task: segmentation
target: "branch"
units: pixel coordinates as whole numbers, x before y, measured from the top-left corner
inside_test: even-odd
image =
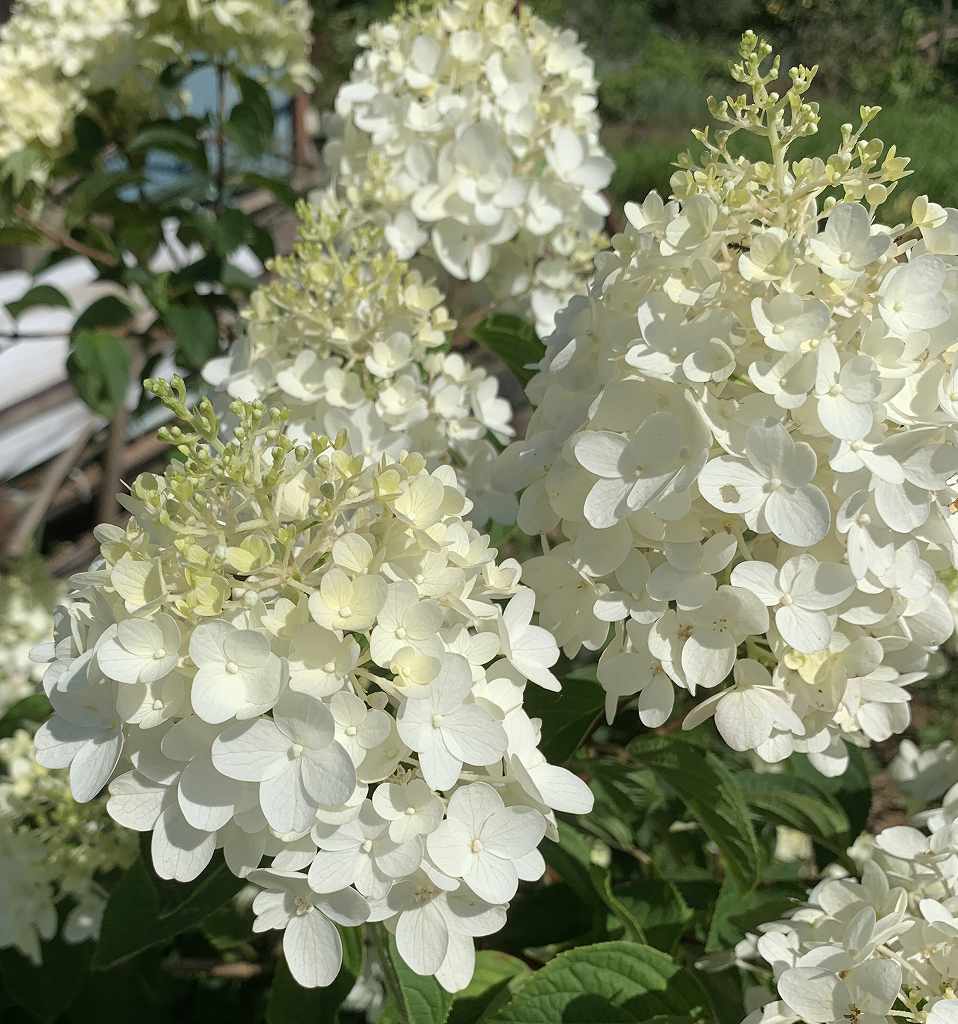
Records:
[[[166,969],[172,974],[186,977],[195,976],[217,977],[238,980],[243,980],[255,977],[263,973],[264,969],[260,964],[242,961],[228,962],[199,958],[182,958],[167,962]]]
[[[0,340],[13,342],[28,341],[33,341],[56,340],[63,338],[66,332],[22,331],[17,330],[12,332],[0,331]]]
[[[225,131],[226,109],[226,69],[222,64],[218,64],[216,70],[217,112],[217,133],[216,137],[217,151],[216,206],[217,213],[222,213],[224,204],[226,176],[226,142]]]
[[[97,429],[96,423],[91,420],[82,430],[72,445],[58,456],[48,467],[42,483],[28,509],[13,529],[5,546],[5,554],[12,558],[22,557],[29,548],[33,537],[64,480],[82,456],[88,442]]]
[[[15,214],[21,221],[59,247],[65,248],[75,252],[94,262],[98,262],[113,267],[118,266],[119,260],[111,254],[86,245],[61,232],[55,230],[34,219],[27,209],[21,205],[16,205]]]

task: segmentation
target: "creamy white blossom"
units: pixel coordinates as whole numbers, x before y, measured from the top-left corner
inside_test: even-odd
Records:
[[[864,746],[903,731],[909,722],[907,687],[928,672],[932,654],[955,630],[948,591],[958,565],[958,519],[952,513],[958,464],[958,404],[952,326],[957,315],[955,213],[918,198],[908,224],[883,227],[876,214],[908,163],[866,132],[878,109],[864,107],[859,128],[843,127],[840,149],[829,159],[790,160],[790,143],[817,130],[817,107],[804,101],[815,69],[794,68],[788,92],[770,92],[780,65],[764,63],[771,49],[748,32],[732,75],[753,92],[709,106],[724,127],[720,133],[697,132],[705,159],[682,156],[668,203],[655,194],[625,207],[629,224],[598,259],[588,295],[574,298],[561,313],[528,393],[535,407],[525,436],[502,452],[493,475],[499,486],[521,492],[518,523],[531,536],[549,535],[547,550],[524,567],[524,580],[535,592],[539,619],[570,658],[582,649],[602,651],[598,671],[611,721],[620,700],[635,700],[643,723],[658,727],[672,714],[677,690],[704,701],[686,712],[686,728],[712,717],[728,745],[775,763],[800,750],[824,773],[839,774],[847,764],[846,742]],[[751,162],[730,149],[742,130],[759,134],[770,148],[766,162]]]
[[[426,457],[430,466],[453,464],[474,504],[473,519],[480,525],[490,520],[515,522],[516,498],[493,487],[488,475],[497,453],[493,441],[504,444],[514,436],[510,404],[498,394],[498,381],[482,367],[470,365],[451,345],[454,327],[441,292],[387,246],[382,229],[370,217],[327,195],[321,208],[299,207],[299,236],[291,255],[272,262],[275,279],[255,292],[245,316],[247,333],[227,354],[206,364],[205,377],[237,399],[277,402],[290,410],[289,431],[302,440],[314,431],[331,435],[346,430],[353,450],[372,459],[413,449]],[[305,499],[302,489],[292,482],[284,495],[284,514],[295,514]],[[356,550],[346,559],[366,557]]]
[[[309,87],[315,75],[309,61],[310,9],[302,0],[23,0],[19,1],[10,19],[0,29],[0,160],[29,146],[53,156],[71,145],[74,121],[95,95],[109,89],[116,93],[116,111],[131,115],[159,114],[177,96],[161,86],[160,74],[168,64],[205,54],[207,59],[229,61],[286,88]]]
[[[13,705],[35,692],[43,673],[43,666],[31,660],[31,649],[49,639],[53,628],[52,610],[57,596],[57,587],[39,561],[29,560],[0,574],[0,718]]]
[[[42,959],[41,942],[52,939],[58,930],[58,906],[67,910],[60,935],[66,942],[75,943],[97,938],[108,892],[103,880],[112,872],[128,867],[136,857],[137,846],[134,834],[116,825],[107,815],[105,798],[81,805],[73,797],[66,777],[49,771],[38,763],[32,737],[26,729],[19,729],[10,737],[0,741],[0,948],[13,947],[39,965]]]
[[[389,20],[373,24],[359,38],[360,50],[349,81],[340,88],[326,126],[332,138],[324,152],[338,191],[370,209],[384,224],[388,242],[404,260],[421,254],[455,280],[470,282],[469,301],[480,306],[484,296],[531,314],[542,334],[551,330],[555,312],[585,280],[609,207],[602,193],[614,168],[599,141],[594,67],[573,31],[554,28],[512,0],[445,0],[437,5],[405,7]]]
[[[467,519],[471,506],[448,465],[429,470],[419,454],[370,459],[350,452],[346,437],[293,439],[281,411],[234,401],[232,438],[224,441],[210,400],[189,411],[182,382],[150,384],[184,423],[164,433],[183,455],[161,475],[141,475],[121,500],[132,514],[126,527],[99,526],[100,558],[72,581],[71,599],[60,614],[45,683],[55,714],[37,733],[38,758],[46,766],[68,768],[76,799],[88,802],[108,787],[107,812],[127,830],[149,832],[154,871],[162,878],[191,883],[208,865],[219,847],[230,870],[257,886],[255,931],[281,929],[288,968],[303,986],[327,986],[338,974],[343,951],[336,927],[384,921],[413,970],[433,975],[453,992],[469,984],[476,938],[501,928],[519,880],[542,876],[541,839],[557,837],[554,810],[587,813],[593,801],[587,786],[568,770],[548,764],[538,748],[539,724],[521,709],[526,682],[542,683],[558,651],[546,629],[528,624],[532,605],[515,562],[496,563],[496,552]],[[468,857],[455,845],[468,830]],[[144,700],[157,714],[143,717]]]
[[[958,933],[958,787],[953,787],[940,807],[923,815],[924,826],[890,826],[855,849],[866,850],[858,878],[833,870],[809,892],[807,901],[785,920],[761,926],[751,954],[768,963],[779,999],[749,1014],[746,1024],[775,1021],[781,1024],[843,1024],[847,1021],[876,1024],[905,1021],[914,1024],[950,1024],[958,1007],[954,986]]]

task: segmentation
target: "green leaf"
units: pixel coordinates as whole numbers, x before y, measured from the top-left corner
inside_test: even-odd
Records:
[[[50,703],[42,693],[37,693],[25,697],[8,708],[6,712],[0,720],[0,739],[7,738],[19,729],[39,725],[49,717],[52,711]]]
[[[129,349],[123,339],[106,331],[91,331],[87,330],[74,336],[70,353],[67,360],[67,369],[69,377],[80,398],[94,411],[107,418],[111,418],[124,401],[130,384],[131,361]]]
[[[50,163],[48,157],[38,148],[28,146],[11,154],[0,163],[0,181],[10,180],[15,195],[22,192],[36,168]]]
[[[217,250],[222,256],[227,257],[244,243],[250,235],[252,224],[251,218],[240,209],[225,209],[215,222],[216,232],[215,236]]]
[[[390,935],[388,947],[389,962],[385,966],[386,970],[394,972],[401,992],[403,1005],[399,1008],[389,1004],[379,1020],[379,1024],[394,1024],[397,1020],[411,1024],[445,1024],[454,998],[442,988],[434,977],[420,976],[411,970],[397,951],[394,938]]]
[[[43,241],[43,237],[36,230],[25,225],[19,225],[13,224],[0,227],[0,246],[22,246],[39,244]]]
[[[839,837],[847,837],[850,829],[848,817],[841,805],[830,795],[809,781],[791,775],[762,773],[744,771],[736,773],[736,780],[742,788],[749,806],[766,820],[805,832],[816,838],[829,841]],[[850,845],[850,838],[844,845]]]
[[[773,888],[759,888],[744,892],[736,886],[734,880],[727,876],[724,880],[714,907],[707,937],[706,952],[730,950],[750,931],[765,923],[781,919],[788,910],[792,909],[805,897],[805,891],[800,884],[787,885],[777,882]]]
[[[290,208],[294,209],[299,197],[286,179],[273,177],[254,172],[243,172],[234,180],[238,188],[250,190],[264,189],[272,193],[277,200]]]
[[[128,186],[139,183],[143,180],[140,172],[125,170],[98,171],[85,177],[71,192],[65,209],[64,218],[66,226],[70,228],[75,227],[83,222],[106,200],[113,201],[117,199],[120,191]]]
[[[662,952],[640,944],[627,942],[609,942],[579,948],[560,954],[523,983],[508,1002],[483,1020],[482,1024],[608,1024],[624,1022],[648,1022],[661,1016],[674,1017],[688,1024],[713,1020],[706,996],[693,977]]]
[[[63,292],[51,285],[41,284],[29,289],[20,299],[7,304],[6,308],[12,317],[17,319],[27,310],[38,306],[53,307],[63,307],[70,308],[71,302]]]
[[[242,888],[244,881],[233,875],[219,858],[211,864],[195,882],[186,885],[159,880],[141,857],[126,873],[110,894],[93,963],[95,969],[106,970],[133,957],[147,949],[167,942],[176,935],[198,925]]]
[[[191,306],[177,304],[169,306],[163,314],[163,319],[176,340],[177,362],[190,369],[199,370],[218,350],[218,327],[216,319],[210,311],[201,305]]]
[[[82,331],[90,329],[122,327],[129,323],[134,316],[132,308],[125,302],[115,296],[109,295],[97,299],[81,313],[75,322],[71,332],[75,336]]]
[[[641,738],[629,745],[629,752],[642,766],[654,770],[658,780],[668,786],[685,805],[688,811],[720,849],[726,869],[731,874],[742,889],[750,889],[758,881],[761,865],[761,853],[753,828],[745,797],[733,774],[714,753],[685,738],[676,736],[650,736]]]
[[[266,88],[258,81],[246,75],[234,73],[234,77],[240,89],[241,103],[254,112],[264,135],[271,140],[273,134],[275,117],[273,103]]]
[[[540,750],[551,763],[562,765],[575,752],[601,713],[604,706],[604,692],[598,683],[589,680],[566,677],[563,681],[561,693],[547,691],[539,687],[528,687],[525,698],[525,709],[530,717],[536,717],[542,719],[542,740]]]
[[[241,100],[232,109],[224,127],[227,137],[250,155],[259,155],[271,149],[274,130],[274,113],[272,103],[268,93],[262,85],[247,76],[235,75],[241,94]]]
[[[497,947],[519,953],[527,949],[576,942],[594,935],[595,921],[593,906],[583,903],[572,888],[562,881],[542,887],[521,886],[511,905],[505,927],[495,935]]]
[[[493,313],[474,328],[472,334],[475,339],[498,355],[524,386],[529,381],[535,371],[529,368],[530,364],[539,364],[545,353],[545,347],[536,335],[534,328],[519,316],[505,313]]]
[[[225,288],[236,289],[245,292],[252,292],[258,287],[260,282],[233,264],[227,263],[222,267],[221,282]]]
[[[662,790],[655,785],[654,773],[631,765],[605,759],[579,757],[571,765],[572,769],[587,775],[595,800],[594,810],[582,820],[582,825],[612,845],[629,850],[644,843],[639,831],[648,830],[650,808],[663,802]]]
[[[566,822],[559,821],[559,844],[549,843],[541,850],[546,862],[562,879],[572,887],[583,904],[593,911],[592,937],[603,937],[607,934],[605,909],[623,925],[627,937],[636,941],[646,941],[641,925],[628,907],[620,902],[613,891],[609,865],[592,856],[597,844],[595,840]],[[605,855],[608,848],[600,847]]]
[[[152,124],[140,131],[128,147],[128,152],[134,155],[156,150],[168,153],[203,172],[209,168],[205,146],[194,130],[178,125],[174,122]]]
[[[490,1013],[506,1002],[525,980],[533,975],[527,965],[520,960],[505,953],[492,950],[484,950],[477,953],[474,975],[468,987],[456,995],[448,1019],[448,1024],[477,1024],[484,1014]]]
[[[339,1008],[351,990],[362,969],[363,954],[362,931],[356,928],[340,928],[340,934],[343,944],[343,964],[337,977],[328,987],[320,989],[309,989],[301,987],[292,977],[284,960],[278,965],[269,994],[266,1010],[266,1024],[336,1024]]]
[[[96,153],[106,145],[106,137],[100,125],[95,120],[81,113],[74,119],[73,131],[76,148],[86,157],[88,162]]]
[[[625,908],[642,930],[649,945],[666,952],[673,952],[694,914],[672,881],[662,878],[653,877],[628,881],[614,887],[614,895],[620,907]]]
[[[871,810],[872,797],[871,776],[868,760],[870,756],[859,748],[848,745],[847,749],[850,759],[849,766],[841,776],[830,778],[823,776],[811,765],[806,755],[793,755],[788,764],[788,771],[797,777],[809,782],[818,789],[831,795],[844,810],[849,821],[849,833],[853,842],[864,830]]]
[[[19,953],[11,949],[0,950],[0,980],[9,997],[43,1024],[56,1020],[70,1005],[83,989],[88,975],[93,948],[93,943],[67,944],[58,937],[41,945],[42,965],[36,966]]]

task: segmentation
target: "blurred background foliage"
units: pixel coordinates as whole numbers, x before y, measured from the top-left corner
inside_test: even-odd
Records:
[[[707,124],[706,95],[728,93],[727,66],[743,30],[751,28],[768,37],[787,67],[797,63],[821,65],[812,97],[822,103],[823,133],[806,144],[801,156],[832,153],[843,121],[856,121],[860,104],[880,105],[885,109],[875,124],[874,133],[911,160],[915,173],[899,186],[897,201],[888,205],[886,217],[905,213],[915,195],[926,193],[944,205],[958,205],[958,181],[952,168],[958,137],[958,14],[949,0],[589,0],[521,0],[549,21],[576,29],[596,62],[605,142],[618,166],[612,185],[616,209],[654,188],[667,195],[672,160],[690,144],[689,129]],[[327,108],[339,82],[347,76],[355,49],[354,36],[367,23],[392,12],[398,5],[390,0],[314,0],[317,64],[325,77],[317,96],[321,109]]]

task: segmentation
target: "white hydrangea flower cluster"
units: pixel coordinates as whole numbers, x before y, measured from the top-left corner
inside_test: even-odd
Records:
[[[339,89],[327,130],[332,137],[324,152],[339,190],[384,217],[388,241],[405,260],[421,252],[439,263],[452,278],[472,283],[469,298],[481,303],[479,281],[500,309],[505,302],[533,315],[543,336],[551,331],[555,311],[585,284],[595,252],[605,244],[600,232],[610,208],[600,192],[610,181],[613,165],[600,143],[594,66],[573,31],[554,28],[511,0],[447,0],[439,5],[406,5],[390,20],[374,24],[358,40],[362,47],[349,80]]]
[[[245,316],[248,328],[227,354],[210,362],[204,370],[205,379],[238,400],[277,402],[290,412],[287,430],[300,440],[315,432],[331,436],[346,430],[352,450],[372,459],[414,450],[425,457],[429,466],[452,464],[474,505],[471,519],[480,526],[492,518],[501,523],[514,523],[517,505],[514,494],[495,491],[490,479],[497,452],[489,436],[505,445],[514,435],[511,406],[498,393],[498,379],[449,349],[455,321],[450,318],[441,291],[397,256],[385,241],[382,227],[327,193],[321,207],[299,206],[299,234],[291,255],[273,260],[274,279],[254,293]]]
[[[778,999],[751,1013],[744,1024],[891,1024],[896,1021],[917,1024],[956,1024],[958,1011],[958,785],[946,795],[943,805],[921,815],[919,827],[893,825],[874,836],[859,878],[829,876],[810,892],[807,903],[784,921],[764,926],[757,940],[757,953],[772,968]]]
[[[115,90],[119,109],[134,112],[160,112],[164,98],[156,79],[168,64],[201,53],[214,60],[237,60],[247,67],[270,72],[270,80],[287,87],[309,87],[314,75],[309,62],[311,14],[307,0],[99,0],[19,0],[13,15],[0,29],[0,160],[29,146],[54,155],[70,143],[74,118],[87,106],[91,96],[105,90]]]
[[[954,345],[958,315],[958,214],[918,198],[909,224],[884,227],[875,212],[904,174],[907,161],[863,134],[878,108],[863,108],[859,129],[843,125],[841,148],[828,159],[787,160],[789,143],[817,131],[817,106],[803,98],[816,69],[794,68],[785,94],[768,91],[779,75],[778,59],[765,71],[770,48],[748,32],[732,75],[752,92],[709,105],[725,129],[695,133],[707,150],[701,167],[686,157],[671,182],[677,198],[665,204],[656,194],[626,208],[630,224],[602,257],[587,297],[578,298],[564,311],[528,394],[537,405],[525,438],[506,449],[494,474],[503,488],[522,489],[518,522],[531,535],[561,530],[561,541],[524,567],[544,624],[568,654],[604,648],[598,670],[611,721],[621,698],[635,698],[644,724],[660,727],[672,713],[676,689],[707,698],[684,720],[687,728],[712,717],[728,745],[774,763],[802,750],[825,774],[840,774],[847,764],[846,740],[860,746],[901,732],[909,722],[908,685],[924,676],[931,652],[955,629],[944,583],[958,563],[958,519],[952,515],[958,459],[958,373]],[[729,139],[742,130],[768,141],[771,159],[756,163],[728,152]]]
[[[958,747],[952,740],[946,740],[934,747],[921,748],[909,739],[903,739],[889,767],[889,774],[906,796],[924,806],[942,796],[958,779]]]
[[[31,662],[30,650],[49,636],[53,627],[52,609],[56,599],[56,587],[42,568],[42,563],[26,562],[0,575],[0,719],[13,704],[35,693],[44,667]]]
[[[66,900],[70,904],[61,929],[62,940],[73,944],[98,937],[107,894],[99,880],[110,872],[130,866],[137,854],[136,835],[116,825],[107,815],[105,798],[81,805],[73,799],[67,780],[59,773],[50,773],[36,761],[33,738],[25,729],[18,729],[13,736],[0,741],[0,948],[14,947],[36,964],[41,963],[41,940],[51,940],[57,932],[57,905]]]
[[[342,949],[337,927],[385,921],[409,967],[456,991],[471,980],[475,939],[500,929],[520,879],[539,879],[546,866],[537,848],[544,836],[557,837],[554,810],[585,814],[593,804],[587,785],[567,770],[547,763],[538,749],[540,722],[522,710],[526,682],[558,690],[551,668],[560,654],[551,635],[530,623],[534,600],[513,560],[497,564],[496,552],[467,519],[470,506],[449,466],[428,471],[418,454],[370,464],[349,452],[345,436],[298,444],[283,431],[284,413],[234,401],[237,425],[226,443],[209,399],[188,410],[182,381],[148,385],[185,424],[164,432],[181,453],[162,476],[142,475],[123,502],[133,516],[126,528],[98,527],[102,558],[73,581],[75,590],[57,622],[55,659],[43,679],[55,713],[36,735],[38,758],[45,766],[69,769],[73,795],[85,802],[109,785],[108,813],[122,826],[151,833],[152,861],[159,877],[189,882],[201,873],[220,847],[230,870],[262,889],[253,902],[256,932],[279,929],[291,973],[304,986],[326,986],[339,972]]]

